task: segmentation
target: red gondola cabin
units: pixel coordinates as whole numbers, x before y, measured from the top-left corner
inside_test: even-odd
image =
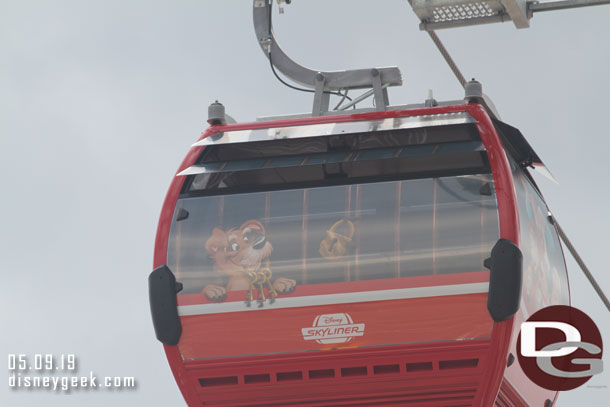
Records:
[[[474,103],[439,107],[211,126],[189,151],[168,191],[157,232],[153,272],[149,278],[152,311],[157,337],[163,344],[174,375],[188,406],[543,406],[557,395],[530,382],[514,359],[520,323],[536,310],[551,304],[569,304],[568,280],[559,240],[546,206],[526,167],[543,164],[517,130],[491,117],[482,105]]]

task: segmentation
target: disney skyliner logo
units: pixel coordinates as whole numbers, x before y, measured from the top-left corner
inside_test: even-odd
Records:
[[[552,391],[566,391],[581,386],[593,376],[603,371],[602,352],[603,346],[600,332],[593,320],[583,312],[573,307],[565,306],[550,306],[536,312],[527,321],[522,323],[517,345],[519,362],[525,374],[539,386]],[[355,337],[363,336],[365,332],[365,323],[354,323],[350,314],[344,313],[318,315],[314,320],[313,326],[301,329],[304,340],[314,340],[319,344],[347,343]]]
[[[365,323],[354,324],[350,315],[345,313],[338,314],[328,314],[316,316],[312,327],[302,329],[302,334],[305,340],[314,340],[318,343],[322,344],[341,343],[345,343],[351,341],[353,337],[364,336]]]

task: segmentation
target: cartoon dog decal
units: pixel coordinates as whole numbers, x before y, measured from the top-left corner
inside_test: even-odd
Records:
[[[226,286],[216,285],[208,285],[204,287],[203,292],[210,301],[223,301],[226,297],[226,291],[252,290],[253,277],[261,268],[263,261],[269,262],[269,258],[273,250],[272,244],[267,240],[264,225],[256,220],[248,220],[242,224],[240,228],[235,228],[224,231],[217,227],[213,229],[212,235],[205,244],[205,248],[213,261],[215,272],[221,276],[230,278]],[[279,294],[286,294],[292,292],[297,284],[295,280],[279,277],[272,282],[272,288]]]
[[[320,255],[328,260],[335,261],[342,260],[349,251],[352,245],[353,238],[355,233],[355,226],[350,220],[342,219],[333,224],[331,228],[326,233],[326,237],[321,242],[319,251]]]

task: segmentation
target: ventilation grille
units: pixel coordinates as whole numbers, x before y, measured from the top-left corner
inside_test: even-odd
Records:
[[[388,364],[368,366],[351,366],[347,367],[290,371],[271,373],[263,373],[229,376],[199,378],[199,385],[205,388],[238,385],[256,385],[274,383],[296,382],[306,380],[318,380],[355,377],[371,377],[393,375],[397,376],[404,375],[410,376],[423,372],[444,371],[460,369],[475,369],[480,361],[476,358],[468,359],[442,360],[437,363],[429,362],[419,362],[398,364]]]
[[[527,0],[408,0],[414,11],[426,29],[435,29],[465,26],[509,20],[513,20],[520,27],[524,22],[527,27],[527,16],[521,14],[521,6]]]
[[[476,2],[472,3],[436,7],[432,9],[432,22],[442,22],[468,20],[473,18],[488,17],[497,14],[486,2]]]

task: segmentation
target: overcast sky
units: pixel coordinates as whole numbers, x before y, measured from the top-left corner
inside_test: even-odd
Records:
[[[4,279],[0,285],[0,347],[3,359],[9,353],[77,354],[82,374],[136,376],[137,390],[60,392],[8,390],[5,369],[1,369],[0,406],[180,406],[184,405],[150,321],[146,280],[152,266],[154,234],[163,198],[174,173],[188,149],[206,127],[206,105],[218,98],[238,121],[250,121],[258,116],[302,112],[311,109],[311,96],[292,91],[275,80],[253,34],[250,0],[196,1],[58,1],[0,0],[0,176],[3,193],[0,203],[0,252]],[[538,180],[551,208],[605,290],[610,292],[608,265],[609,229],[610,132],[608,125],[610,86],[610,6],[536,14],[529,29],[516,30],[511,22],[438,32],[465,75],[480,80],[505,121],[521,129],[561,184]],[[399,65],[406,85],[390,90],[391,103],[422,103],[430,87],[438,100],[459,99],[464,93],[426,34],[418,30],[418,21],[406,1],[294,0],[283,15],[275,15],[275,30],[283,47],[296,61],[321,70]],[[595,319],[606,340],[610,340],[610,316],[573,262],[569,260],[573,304]],[[560,395],[558,406],[603,405],[610,397],[610,388],[584,387]],[[590,386],[610,386],[610,369],[589,381]]]

